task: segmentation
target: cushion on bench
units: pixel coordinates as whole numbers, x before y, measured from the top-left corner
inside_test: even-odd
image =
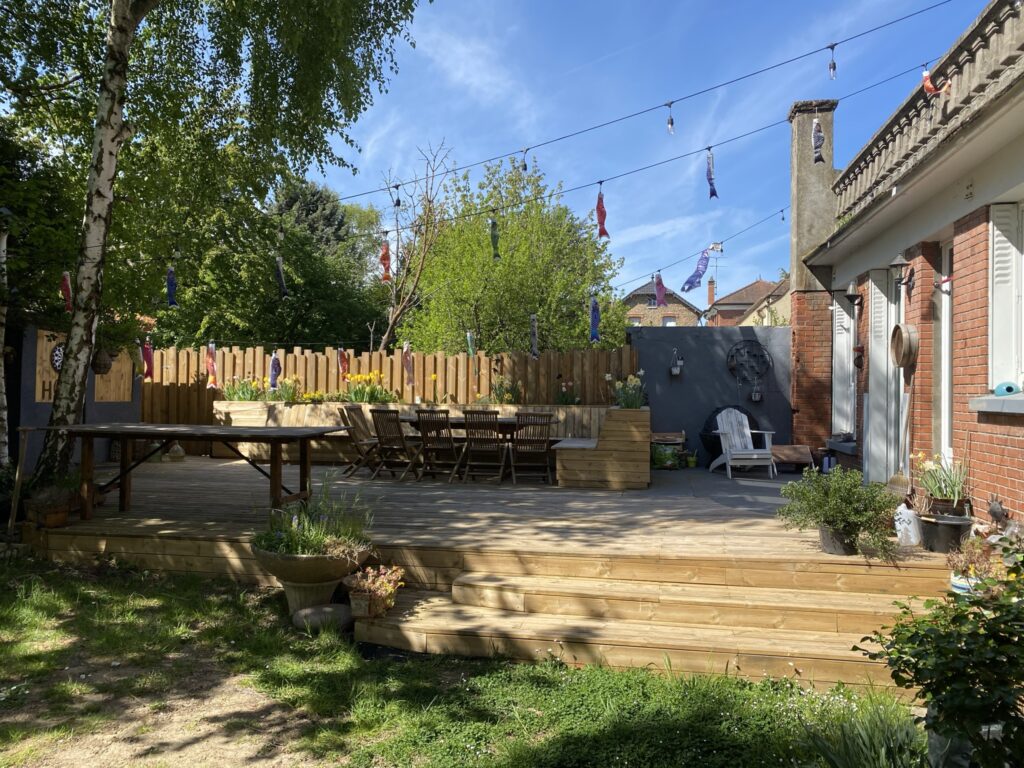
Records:
[[[553,445],[553,450],[570,449],[592,450],[596,449],[598,441],[596,438],[570,438],[559,441]]]

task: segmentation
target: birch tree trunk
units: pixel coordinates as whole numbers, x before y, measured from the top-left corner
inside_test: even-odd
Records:
[[[5,357],[3,353],[5,346],[6,324],[8,293],[7,264],[7,245],[8,233],[5,222],[0,219],[0,468],[6,468],[10,463],[9,440],[9,421],[5,374]]]
[[[78,423],[81,419],[101,302],[106,242],[110,224],[119,151],[130,132],[124,118],[124,104],[130,48],[139,24],[160,0],[111,0],[111,13],[107,34],[103,72],[99,86],[91,162],[88,175],[86,201],[77,271],[74,283],[73,312],[50,419],[50,426],[65,426]],[[36,469],[36,476],[45,480],[67,473],[74,443],[64,433],[51,431],[46,433],[42,454]]]

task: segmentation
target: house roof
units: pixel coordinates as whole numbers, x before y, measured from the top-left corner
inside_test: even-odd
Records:
[[[739,321],[741,323],[760,308],[765,302],[774,302],[789,293],[790,289],[790,279],[786,277],[775,283],[773,289],[768,292],[757,301],[752,304]]]
[[[760,278],[722,297],[717,298],[711,307],[729,304],[753,305],[769,295],[778,284]]]
[[[625,303],[634,298],[645,298],[656,294],[655,284],[653,278],[646,283],[635,289],[621,299]],[[697,315],[701,315],[701,310],[674,291],[666,287],[665,292],[666,297],[676,300]]]

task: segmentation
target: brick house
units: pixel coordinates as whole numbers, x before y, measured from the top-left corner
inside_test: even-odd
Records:
[[[918,85],[843,171],[832,170],[833,101],[800,101],[791,107],[791,246],[794,442],[836,448],[847,463],[863,466],[868,480],[885,480],[907,460],[899,438],[907,420],[910,450],[967,462],[974,513],[983,513],[994,496],[1017,517],[1024,515],[1024,396],[994,397],[991,391],[1002,382],[1024,381],[1024,264],[1022,240],[1024,197],[1024,21],[1011,0],[994,0],[933,68],[930,77],[939,88],[950,82],[949,93],[929,96]],[[896,325],[914,326],[920,342],[915,364],[896,367],[888,349]],[[812,120],[817,116],[825,133],[825,164],[814,164],[811,149]]]
[[[696,326],[702,313],[698,308],[673,291],[666,287],[665,296],[668,306],[656,307],[656,298],[655,285],[653,279],[623,297],[622,302],[627,308],[627,321],[630,326]]]
[[[775,284],[771,291],[760,300],[751,306],[736,324],[740,326],[780,326],[789,325],[791,309],[790,282],[788,276]]]
[[[755,304],[761,303],[776,288],[776,283],[764,280],[760,278],[720,298],[715,298],[716,284],[715,278],[710,278],[707,283],[708,295],[707,326],[711,327],[734,326],[739,325],[741,320]]]

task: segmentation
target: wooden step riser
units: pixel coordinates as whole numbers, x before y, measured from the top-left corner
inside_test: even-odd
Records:
[[[899,596],[929,596],[943,594],[948,587],[948,571],[939,568],[895,567],[882,564],[868,564],[856,557],[847,562],[805,560],[797,562],[754,558],[683,558],[589,557],[539,553],[524,554],[412,547],[379,547],[378,551],[381,562],[401,564],[418,583],[433,584],[435,589],[447,589],[458,574],[464,572],[504,575],[573,577],[688,584],[702,584],[870,593]]]
[[[455,583],[452,588],[452,599],[457,604],[496,608],[513,612],[635,621],[645,621],[668,624],[694,624],[737,627],[806,630],[827,632],[868,634],[891,622],[896,610],[886,613],[843,611],[838,605],[835,610],[805,609],[771,606],[742,606],[681,601],[664,602],[640,599],[615,599],[574,595],[543,594],[491,587]]]
[[[500,656],[525,661],[535,661],[552,657],[574,666],[596,665],[618,668],[646,667],[656,670],[676,672],[729,674],[752,679],[790,677],[807,684],[828,687],[840,681],[852,684],[892,686],[887,667],[868,661],[804,658],[787,656],[782,648],[778,655],[719,652],[708,649],[659,648],[563,641],[543,634],[520,636],[473,635],[441,631],[423,632],[361,620],[356,622],[355,640],[413,652],[478,657]]]

